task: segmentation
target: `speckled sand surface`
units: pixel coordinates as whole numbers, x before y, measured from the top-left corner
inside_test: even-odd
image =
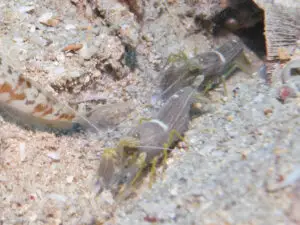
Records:
[[[274,97],[273,89],[268,88],[260,78],[255,77],[236,84],[231,88],[239,88],[237,96],[224,103],[215,104],[216,109],[211,113],[205,115],[193,121],[190,129],[186,135],[190,147],[188,151],[175,154],[163,179],[155,184],[152,190],[147,190],[135,201],[125,206],[118,211],[117,224],[148,224],[145,220],[154,218],[162,224],[292,224],[290,214],[291,201],[298,201],[292,197],[290,188],[272,193],[266,191],[267,187],[278,187],[278,179],[284,179],[291,173],[298,169],[300,156],[299,149],[299,99],[287,104],[281,104]],[[271,114],[266,117],[264,110],[273,109]]]

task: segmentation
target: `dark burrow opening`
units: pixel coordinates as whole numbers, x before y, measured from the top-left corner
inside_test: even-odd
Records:
[[[216,37],[222,35],[226,35],[226,33],[231,32],[240,37],[247,47],[248,47],[254,52],[262,59],[266,56],[266,44],[264,33],[264,11],[257,6],[252,0],[243,0],[239,1],[231,0],[227,0],[228,4],[226,8],[216,15],[214,17],[212,20],[213,24],[213,35]]]

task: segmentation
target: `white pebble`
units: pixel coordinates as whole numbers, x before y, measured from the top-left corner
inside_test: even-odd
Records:
[[[30,32],[33,33],[36,31],[36,26],[32,25],[30,25]]]
[[[23,38],[19,37],[14,37],[13,40],[15,42],[18,44],[22,44],[24,42]]]
[[[177,187],[173,187],[170,191],[171,196],[173,196],[173,197],[178,195],[178,188]]]
[[[76,26],[72,24],[66,24],[65,27],[66,30],[69,30],[76,29]]]
[[[52,12],[48,12],[46,13],[45,13],[41,16],[40,16],[38,20],[40,23],[44,23],[44,24],[48,22],[48,20],[52,18],[53,16]]]
[[[72,176],[68,176],[66,180],[67,180],[67,184],[68,182],[69,184],[73,182],[74,177]]]
[[[79,54],[83,59],[88,60],[97,52],[98,48],[97,48],[94,46],[88,47],[87,44],[84,44],[82,48],[79,50]]]
[[[29,13],[34,11],[34,6],[22,6],[19,8],[19,12],[22,13]]]
[[[66,202],[67,198],[66,196],[61,195],[54,193],[50,194],[49,193],[48,198],[51,199],[56,200],[62,202]]]
[[[53,72],[55,75],[60,75],[64,73],[65,71],[64,67],[58,67],[54,69]]]
[[[55,152],[51,152],[47,154],[48,157],[55,161],[59,161],[60,159],[60,157],[59,153]]]
[[[26,155],[25,147],[25,143],[23,142],[22,141],[19,145],[20,160],[21,162],[25,161]]]

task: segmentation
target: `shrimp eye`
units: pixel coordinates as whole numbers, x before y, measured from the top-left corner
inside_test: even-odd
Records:
[[[134,133],[133,136],[135,138],[140,139],[140,135],[137,131],[137,133]]]

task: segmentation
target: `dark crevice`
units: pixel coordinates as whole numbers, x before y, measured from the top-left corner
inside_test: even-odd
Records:
[[[231,1],[232,4],[229,4],[229,6],[216,15],[212,20],[214,25],[213,26],[213,32],[212,30],[214,36],[220,36],[225,34],[231,32],[240,37],[247,47],[249,47],[252,51],[256,53],[259,58],[264,58],[266,54],[265,38],[264,33],[264,11],[257,6],[252,0],[246,0],[238,2]]]
[[[265,57],[266,53],[266,49],[264,31],[264,23],[262,22],[260,22],[255,25],[255,26],[248,28],[238,30],[234,32],[237,35],[242,39],[246,46],[250,48],[252,51],[256,53],[258,57],[263,58]]]

